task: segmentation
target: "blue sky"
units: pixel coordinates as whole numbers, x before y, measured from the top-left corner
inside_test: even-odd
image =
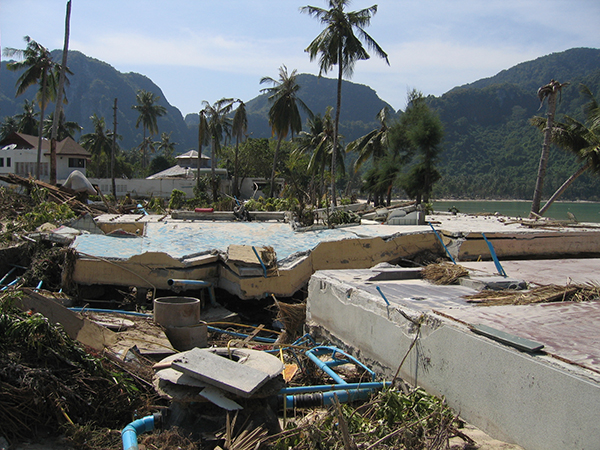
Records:
[[[108,63],[121,72],[138,72],[151,78],[162,90],[167,100],[184,114],[200,111],[203,100],[213,102],[223,97],[233,97],[248,101],[259,94],[261,76],[277,78],[279,66],[284,65],[301,73],[318,74],[318,63],[310,61],[304,50],[322,28],[318,21],[298,11],[301,6],[310,5],[326,8],[325,0],[169,0],[72,0],[70,48]],[[367,31],[389,55],[390,66],[374,55],[369,61],[358,61],[351,81],[368,85],[396,109],[404,108],[407,92],[414,87],[427,95],[440,95],[454,87],[488,77],[522,62],[575,47],[600,48],[600,0],[385,0],[375,1],[353,0],[349,10],[357,10],[377,4],[379,9]],[[23,36],[28,35],[49,49],[63,48],[66,0],[2,0],[0,4],[0,43],[2,47],[24,48]],[[335,69],[326,76],[335,77]]]

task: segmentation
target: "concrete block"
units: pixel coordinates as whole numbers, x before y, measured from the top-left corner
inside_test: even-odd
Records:
[[[496,290],[512,289],[519,290],[527,289],[527,284],[525,281],[514,278],[498,276],[477,276],[471,275],[468,277],[459,278],[459,284],[463,286],[479,290],[487,289]]]

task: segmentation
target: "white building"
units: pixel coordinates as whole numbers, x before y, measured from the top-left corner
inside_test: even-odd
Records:
[[[35,176],[36,172],[38,148],[38,137],[16,132],[11,134],[0,142],[0,175],[14,174],[24,177]],[[87,160],[91,159],[91,154],[71,138],[69,137],[56,143],[56,149],[57,179],[66,179],[72,171],[77,170],[86,175]],[[42,142],[41,164],[40,171],[40,179],[48,182],[50,171],[50,141],[43,137]]]

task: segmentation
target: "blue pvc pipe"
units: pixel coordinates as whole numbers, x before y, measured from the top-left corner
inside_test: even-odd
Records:
[[[254,246],[252,246],[252,249],[254,253],[259,261],[262,267],[263,271],[264,277],[267,278],[267,271],[266,267]]]
[[[5,286],[0,289],[2,291],[3,291],[16,284],[20,281],[20,277],[18,277],[16,278]]]
[[[122,438],[123,450],[138,450],[138,435],[144,432],[153,431],[155,424],[155,415],[150,415],[132,422],[125,427],[121,432]]]
[[[216,302],[213,285],[211,282],[200,280],[176,279],[169,279],[167,282],[168,285],[172,287],[189,287],[204,288],[208,288],[209,290],[210,301],[212,306],[216,306]]]
[[[485,234],[482,231],[482,235],[490,251],[493,260],[496,267],[498,271],[498,274],[506,278],[507,276],[499,260],[492,244],[487,238]]]
[[[5,280],[17,269],[16,265],[15,267],[12,267],[4,276],[0,281],[0,285],[3,285]]]
[[[369,389],[380,389],[391,385],[391,382],[382,382],[352,383],[347,383],[342,386],[338,384],[332,385],[331,384],[327,385],[301,386],[284,388],[279,391],[280,394],[294,394],[303,393],[322,392],[344,390]]]
[[[344,364],[351,363],[361,367],[371,374],[372,380],[373,382],[376,376],[374,372],[356,359],[350,355],[335,347],[319,346],[308,350],[305,353],[317,366],[326,373],[337,383],[343,385],[348,384],[338,374],[331,369],[331,367]],[[332,360],[328,362],[324,362],[318,357],[319,355],[330,351]],[[337,353],[343,355],[344,359],[341,360],[335,357]]]
[[[448,249],[444,243],[441,237],[435,228],[434,228],[432,223],[430,222],[428,222],[431,228],[434,232],[445,251],[448,256],[455,265],[456,263],[456,262],[450,253]]]
[[[337,390],[313,394],[299,395],[286,395],[284,408],[288,409],[319,406],[326,406],[334,404],[336,397],[338,402],[345,403],[368,399],[371,394],[373,393],[374,389],[355,389],[353,390]]]

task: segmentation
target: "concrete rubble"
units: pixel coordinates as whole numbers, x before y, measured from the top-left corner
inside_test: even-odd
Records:
[[[361,224],[332,228],[295,229],[284,215],[255,215],[252,222],[230,222],[231,218],[213,213],[181,213],[165,216],[107,214],[83,219],[58,230],[40,232],[37,238],[69,243],[76,255],[71,280],[80,286],[107,286],[135,288],[141,305],[147,291],[155,300],[158,292],[181,292],[188,281],[202,281],[210,292],[212,307],[216,290],[249,302],[270,297],[291,297],[306,289],[306,329],[315,339],[332,342],[388,379],[398,375],[405,381],[443,398],[466,420],[495,438],[530,449],[594,448],[597,444],[595,416],[600,399],[600,343],[596,336],[600,317],[600,301],[481,306],[468,302],[467,297],[486,289],[529,289],[534,286],[577,283],[600,284],[600,228],[597,224],[572,225],[564,223],[518,220],[505,217],[438,214],[426,216],[420,211],[379,209],[364,217]],[[153,383],[158,393],[185,409],[196,402],[210,402],[227,411],[242,410],[246,400],[270,398],[283,388],[286,365],[278,357],[256,350],[223,347],[176,350],[159,324],[146,325],[143,343],[123,318],[115,325],[114,317],[83,317],[32,290],[22,299],[22,309],[40,312],[54,322],[60,322],[70,336],[97,350],[108,349],[124,358],[134,346],[137,354],[159,358]],[[455,285],[436,285],[421,278],[420,267],[401,267],[397,264],[412,261],[432,261],[439,258],[452,259],[470,272]],[[149,316],[130,320],[153,322]]]

